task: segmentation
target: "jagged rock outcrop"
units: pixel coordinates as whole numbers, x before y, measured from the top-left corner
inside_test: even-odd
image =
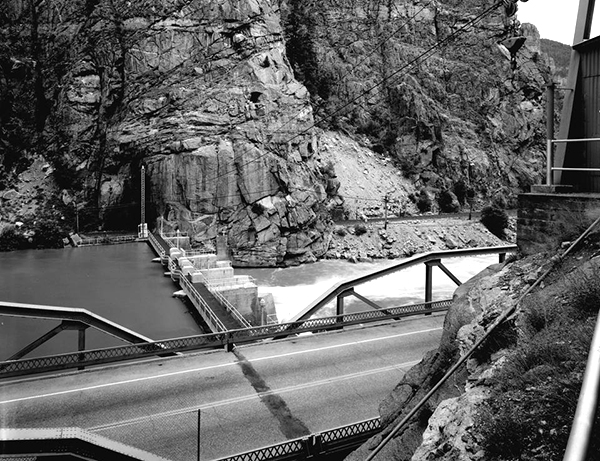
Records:
[[[133,0],[127,3],[104,0],[53,0],[40,3],[9,1],[0,19],[0,102],[3,107],[0,142],[0,188],[8,189],[0,198],[1,214],[26,222],[26,228],[45,202],[74,229],[77,214],[82,228],[133,228],[139,222],[140,166],[146,166],[146,216],[151,226],[188,231],[196,243],[211,243],[216,235],[226,235],[234,262],[240,266],[281,265],[312,261],[326,253],[331,233],[331,217],[356,217],[360,212],[382,214],[381,194],[388,195],[391,213],[406,214],[422,211],[418,197],[429,197],[431,212],[465,206],[471,190],[480,205],[498,196],[508,200],[542,176],[543,142],[542,95],[547,64],[534,39],[514,59],[499,42],[517,29],[500,8],[484,13],[494,2],[397,0],[322,2],[260,0]],[[338,179],[331,151],[344,148],[347,137],[376,153],[402,176],[391,189],[364,186],[362,196],[350,196]],[[7,199],[21,196],[18,174],[39,164],[51,164],[57,188],[42,188],[31,201]],[[368,185],[372,177],[358,169],[347,181]]]
[[[415,186],[438,198],[443,191],[453,191],[464,204],[465,188],[472,188],[477,196],[484,200],[500,195],[510,202],[515,194],[540,181],[543,161],[544,109],[544,93],[549,74],[549,61],[540,51],[539,35],[531,25],[520,30],[515,17],[509,18],[503,8],[493,8],[496,2],[441,0],[391,1],[387,0],[342,2],[325,0],[316,4],[299,0],[287,0],[284,17],[290,37],[289,57],[310,90],[318,114],[336,128],[352,133],[374,151],[385,154]],[[502,43],[505,38],[521,34],[528,36],[525,45],[514,57]],[[392,203],[401,203],[408,194],[391,190]],[[296,26],[299,17],[309,26]]]
[[[117,3],[101,0],[89,2],[65,2],[57,0],[36,6],[38,25],[28,24],[48,46],[41,62],[45,67],[38,80],[44,89],[47,112],[42,134],[47,156],[81,186],[88,206],[99,206],[103,221],[111,221],[111,212],[139,199],[141,165],[146,166],[149,218],[162,220],[163,229],[188,231],[196,242],[210,241],[219,233],[227,235],[234,262],[240,265],[275,265],[313,261],[325,251],[328,220],[327,208],[335,195],[335,181],[322,166],[307,89],[295,79],[287,60],[277,3],[269,0],[168,2],[139,0]],[[15,3],[11,19],[27,23],[28,6]],[[62,54],[59,61],[51,52]]]
[[[353,460],[364,459],[368,454],[402,417],[420,401],[458,359],[480,339],[488,326],[506,309],[545,271],[547,259],[541,254],[520,261],[493,265],[458,288],[455,293],[444,324],[444,330],[439,349],[428,353],[421,362],[410,370],[387,398],[380,406],[380,414],[385,428],[382,435],[375,437],[346,459]],[[486,459],[481,444],[481,435],[474,423],[481,404],[489,397],[491,381],[496,372],[503,364],[509,351],[501,346],[493,348],[492,353],[483,352],[472,356],[462,368],[436,392],[419,413],[380,453],[375,459],[382,460],[402,460],[423,461],[428,460],[471,461]],[[564,292],[564,288],[555,290],[547,296],[553,297],[557,293]]]

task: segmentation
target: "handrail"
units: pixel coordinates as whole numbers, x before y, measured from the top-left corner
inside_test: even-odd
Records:
[[[224,332],[228,330],[225,326],[206,302],[198,292],[188,278],[181,273],[181,271],[176,271],[179,272],[179,281],[186,294],[195,300],[202,308],[204,313],[210,320],[217,331],[218,332]]]
[[[259,461],[290,459],[319,458],[337,450],[344,445],[348,448],[358,445],[361,441],[380,432],[381,428],[380,418],[376,417],[345,426],[341,426],[305,437],[289,440],[285,442],[230,456],[215,461]],[[349,445],[349,439],[355,442]]]
[[[161,259],[166,256],[166,251],[158,241],[155,236],[154,233],[150,232],[149,231],[148,236],[149,242],[156,252]]]
[[[216,289],[214,284],[207,280],[204,274],[200,273],[201,278],[203,283],[206,287],[217,299],[225,308],[238,322],[244,328],[251,328],[252,326],[226,298]]]
[[[331,301],[339,295],[359,285],[410,267],[419,264],[438,259],[489,254],[496,254],[516,252],[517,245],[502,246],[438,251],[430,252],[414,256],[382,269],[377,270],[356,278],[338,282],[292,318],[291,322],[302,320],[308,318],[315,312]]]
[[[548,139],[547,142],[546,163],[547,161],[546,170],[546,185],[553,186],[553,171],[573,171],[600,172],[600,168],[592,168],[580,167],[576,168],[568,167],[557,167],[553,166],[553,146],[556,144],[564,144],[582,142],[600,142],[600,138],[575,138],[571,139]]]
[[[598,399],[598,394],[600,387],[600,313],[597,318],[589,353],[585,372],[573,424],[563,459],[563,461],[585,461],[595,417]]]

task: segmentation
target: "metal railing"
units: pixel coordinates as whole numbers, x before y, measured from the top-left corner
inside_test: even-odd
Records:
[[[491,254],[499,254],[502,262],[507,253],[513,253],[517,251],[517,245],[506,245],[502,246],[438,251],[430,252],[414,256],[400,261],[392,265],[349,280],[341,281],[334,285],[293,317],[292,322],[299,321],[309,317],[333,300],[337,298],[338,308],[337,314],[341,314],[343,309],[343,298],[353,291],[356,287],[365,283],[406,269],[415,265],[426,264],[425,297],[425,302],[432,301],[432,269],[435,265],[441,269],[459,285],[460,283],[441,262],[442,259]]]
[[[286,335],[301,333],[326,331],[348,326],[384,321],[444,311],[451,305],[452,299],[434,302],[387,308],[383,311],[367,311],[328,317],[310,319],[297,323],[283,323],[193,336],[140,343],[43,357],[0,362],[0,379],[91,366],[134,360],[147,357],[172,355],[176,353],[221,348],[232,349],[233,345],[254,342],[258,340],[271,339]]]
[[[374,418],[368,420],[322,432],[306,437],[297,439],[220,459],[217,461],[260,461],[294,459],[295,460],[322,457],[344,449],[348,449],[360,444],[365,440],[381,431],[380,418]]]
[[[222,305],[243,328],[251,328],[252,326],[226,298],[220,292],[211,282],[207,280],[203,274],[200,274],[203,283],[209,291]]]
[[[546,185],[552,186],[554,181],[553,176],[553,171],[573,171],[600,172],[600,168],[583,167],[579,168],[557,167],[553,167],[553,148],[555,144],[561,144],[585,142],[599,142],[600,138],[584,138],[580,139],[547,139],[547,145]]]
[[[153,232],[149,232],[148,236],[148,240],[154,250],[161,259],[161,260],[166,257],[166,251],[163,247],[158,241],[155,236]]]
[[[77,245],[78,247],[87,246],[95,246],[111,244],[128,243],[135,242],[139,236],[135,235],[118,235],[114,236],[108,235],[103,236],[95,237],[83,237]]]
[[[190,280],[179,271],[178,279],[181,286],[186,295],[190,297],[194,305],[202,310],[204,320],[210,325],[212,329],[218,332],[224,332],[228,330],[225,326],[195,288]]]
[[[587,363],[577,407],[571,431],[564,456],[563,461],[585,461],[593,426],[598,400],[598,395],[600,388],[600,313],[596,319],[596,324],[590,348]]]

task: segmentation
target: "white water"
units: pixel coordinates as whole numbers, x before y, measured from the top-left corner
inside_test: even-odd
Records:
[[[282,269],[235,269],[236,275],[252,275],[259,287],[259,293],[271,293],[274,298],[279,322],[285,322],[338,282],[357,277],[395,264],[399,260],[383,260],[370,263],[352,263],[342,260],[326,260],[306,265]],[[385,307],[397,306],[416,303],[424,301],[425,285],[425,266],[421,264],[358,286],[354,291]],[[498,255],[487,255],[447,259],[441,262],[463,283],[490,265],[498,262]],[[457,286],[439,268],[433,268],[433,300],[450,299]],[[372,309],[353,297],[348,297],[345,302],[349,312]],[[334,315],[335,305],[331,301],[323,315]]]

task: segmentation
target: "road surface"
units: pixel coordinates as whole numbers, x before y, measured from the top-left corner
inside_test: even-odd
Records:
[[[32,378],[0,383],[0,427],[80,427],[98,434],[177,461],[196,459],[198,446],[198,421],[200,421],[200,447],[202,460],[216,459],[378,416],[378,405],[390,392],[409,368],[420,360],[425,352],[438,346],[444,314],[406,318],[391,324],[350,329],[346,331],[303,336],[286,340],[239,347],[232,353],[218,351],[165,359],[154,359],[135,364],[114,366],[41,378]]]

